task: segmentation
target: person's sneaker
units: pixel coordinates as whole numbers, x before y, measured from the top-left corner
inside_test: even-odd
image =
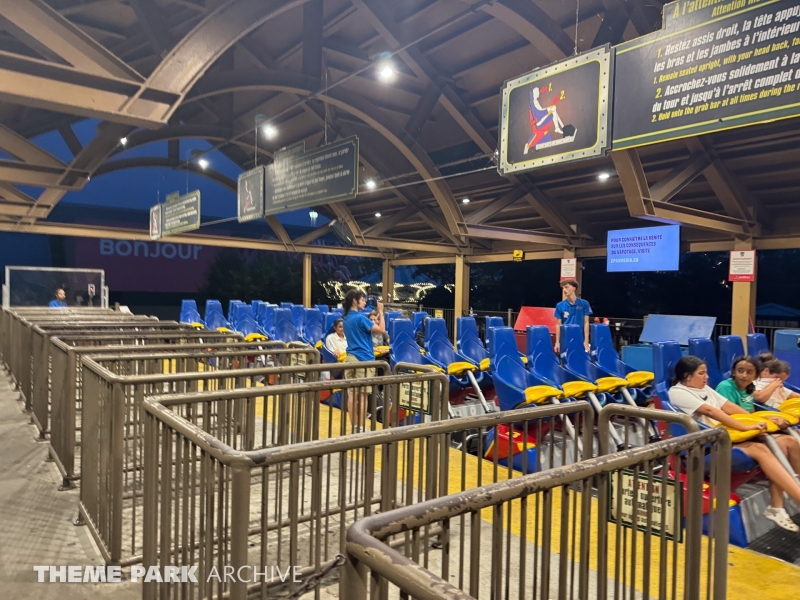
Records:
[[[768,519],[774,522],[783,529],[794,532],[800,531],[800,527],[793,521],[784,508],[775,508],[768,506],[763,515]]]

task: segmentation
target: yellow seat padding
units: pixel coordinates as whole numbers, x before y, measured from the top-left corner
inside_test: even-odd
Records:
[[[590,392],[597,392],[598,390],[597,386],[589,382],[581,381],[570,381],[563,384],[564,397],[570,397],[579,398]]]
[[[450,375],[459,375],[464,373],[467,371],[475,371],[478,369],[474,364],[462,361],[452,363],[447,366],[447,373]]]
[[[224,327],[221,327],[217,328],[217,331],[223,333],[229,333],[232,331],[229,329]]]
[[[420,353],[421,355],[425,355],[426,353],[426,351],[422,348],[420,348]]]
[[[800,405],[796,406],[791,406],[781,411],[782,414],[785,414],[793,416],[800,418]]]
[[[190,324],[192,325],[191,326],[196,329],[201,330],[205,329],[205,327],[202,323],[194,322]]]
[[[523,363],[527,365],[529,361],[528,360],[527,356],[521,355],[520,354],[520,358]]]
[[[766,423],[768,433],[773,433],[779,431],[779,427],[773,422],[762,418],[754,414],[741,414],[737,413],[728,416],[734,419],[745,425],[752,425],[760,423]],[[751,439],[763,433],[757,430],[751,431],[744,431],[734,430],[726,427],[730,436],[732,443],[740,443]]]
[[[786,420],[789,424],[791,426],[797,425],[800,421],[800,415],[789,413],[784,412],[768,411],[758,411],[752,415],[757,416],[765,420],[770,420],[770,417],[778,417]]]
[[[323,343],[320,339],[315,345],[315,348],[318,350],[322,349],[323,345]]]
[[[630,384],[627,379],[616,377],[604,377],[597,379],[597,387],[599,392],[611,392],[623,388],[627,388]]]
[[[563,392],[556,388],[544,385],[539,385],[537,386],[532,386],[525,389],[525,404],[542,404],[552,398],[559,399],[563,397]]]
[[[800,398],[790,398],[782,403],[779,408],[782,412],[786,412],[791,409],[800,409]]]
[[[388,346],[377,346],[375,347],[374,348],[374,355],[376,358],[384,355],[389,353],[389,349],[390,350]]]
[[[245,341],[251,342],[254,341],[266,341],[266,337],[260,334],[256,333],[250,333],[252,334],[248,334],[245,338]]]
[[[654,380],[655,376],[654,373],[645,371],[634,371],[625,376],[629,384],[629,387],[642,387],[651,384]]]
[[[485,371],[489,370],[490,366],[490,358],[486,358],[480,361],[480,369],[481,371]]]
[[[337,359],[338,362],[344,362],[346,359],[346,352],[344,352],[338,356]]]

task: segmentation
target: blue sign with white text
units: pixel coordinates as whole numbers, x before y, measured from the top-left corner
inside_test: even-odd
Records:
[[[679,269],[680,238],[680,227],[676,225],[609,231],[607,241],[607,272],[660,271],[673,271]]]

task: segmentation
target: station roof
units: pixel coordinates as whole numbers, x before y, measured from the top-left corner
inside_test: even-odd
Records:
[[[460,253],[474,260],[509,260],[513,248],[527,250],[526,258],[557,258],[572,250],[579,256],[604,256],[607,230],[643,226],[617,173],[641,167],[653,196],[669,204],[669,217],[685,225],[684,248],[692,251],[733,249],[736,240],[751,240],[756,248],[800,247],[800,118],[644,147],[634,153],[544,168],[506,179],[494,169],[500,88],[505,80],[586,49],[637,38],[661,27],[662,0],[493,0],[284,0],[17,0],[0,8],[0,230],[144,239],[147,227],[103,228],[84,221],[82,225],[54,223],[53,211],[67,191],[83,189],[92,176],[143,166],[191,169],[233,189],[234,179],[180,159],[180,140],[204,139],[244,170],[269,162],[277,149],[303,140],[307,149],[351,134],[360,136],[362,182],[370,177],[380,184],[374,192],[363,188],[355,200],[316,208],[325,217],[336,220],[353,246],[335,252],[394,259],[396,264],[445,261]],[[245,242],[264,249],[325,252],[311,241],[331,233],[326,225],[294,239],[275,217],[267,219],[275,238]],[[29,140],[47,131],[58,131],[74,158],[65,164]],[[240,246],[238,239],[202,230],[174,241]],[[83,144],[72,127],[87,117],[101,120],[95,139]],[[125,151],[167,140],[167,154],[127,158]],[[267,119],[279,132],[273,141],[256,132],[258,119]],[[380,72],[388,59],[394,71],[392,81],[381,81]]]

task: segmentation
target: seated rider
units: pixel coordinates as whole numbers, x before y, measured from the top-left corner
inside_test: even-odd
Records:
[[[755,383],[754,397],[756,401],[777,409],[783,402],[791,398],[799,398],[799,394],[784,386],[784,383],[790,374],[790,365],[786,362],[776,358],[770,353],[764,353],[759,356],[759,376]]]
[[[337,359],[347,351],[347,340],[344,333],[343,319],[339,318],[334,321],[333,330],[325,339],[325,348]]]
[[[676,374],[668,393],[670,402],[674,407],[691,416],[698,422],[712,427],[720,424],[730,429],[740,431],[766,431],[766,423],[762,422],[751,425],[744,424],[728,415],[748,412],[744,409],[730,401],[707,385],[708,379],[707,365],[702,359],[692,356],[684,356],[676,363],[675,370]],[[758,464],[770,482],[771,505],[764,511],[764,516],[788,531],[800,531],[783,507],[783,492],[787,493],[796,502],[800,502],[800,487],[791,474],[787,472],[765,444],[755,438],[735,445]]]
[[[383,347],[387,349],[381,353],[379,357],[382,358],[388,354],[389,338],[388,334],[384,332],[372,332],[371,336],[373,345],[374,348]],[[378,324],[379,320],[379,314],[377,310],[372,310],[368,317],[374,324]]]

